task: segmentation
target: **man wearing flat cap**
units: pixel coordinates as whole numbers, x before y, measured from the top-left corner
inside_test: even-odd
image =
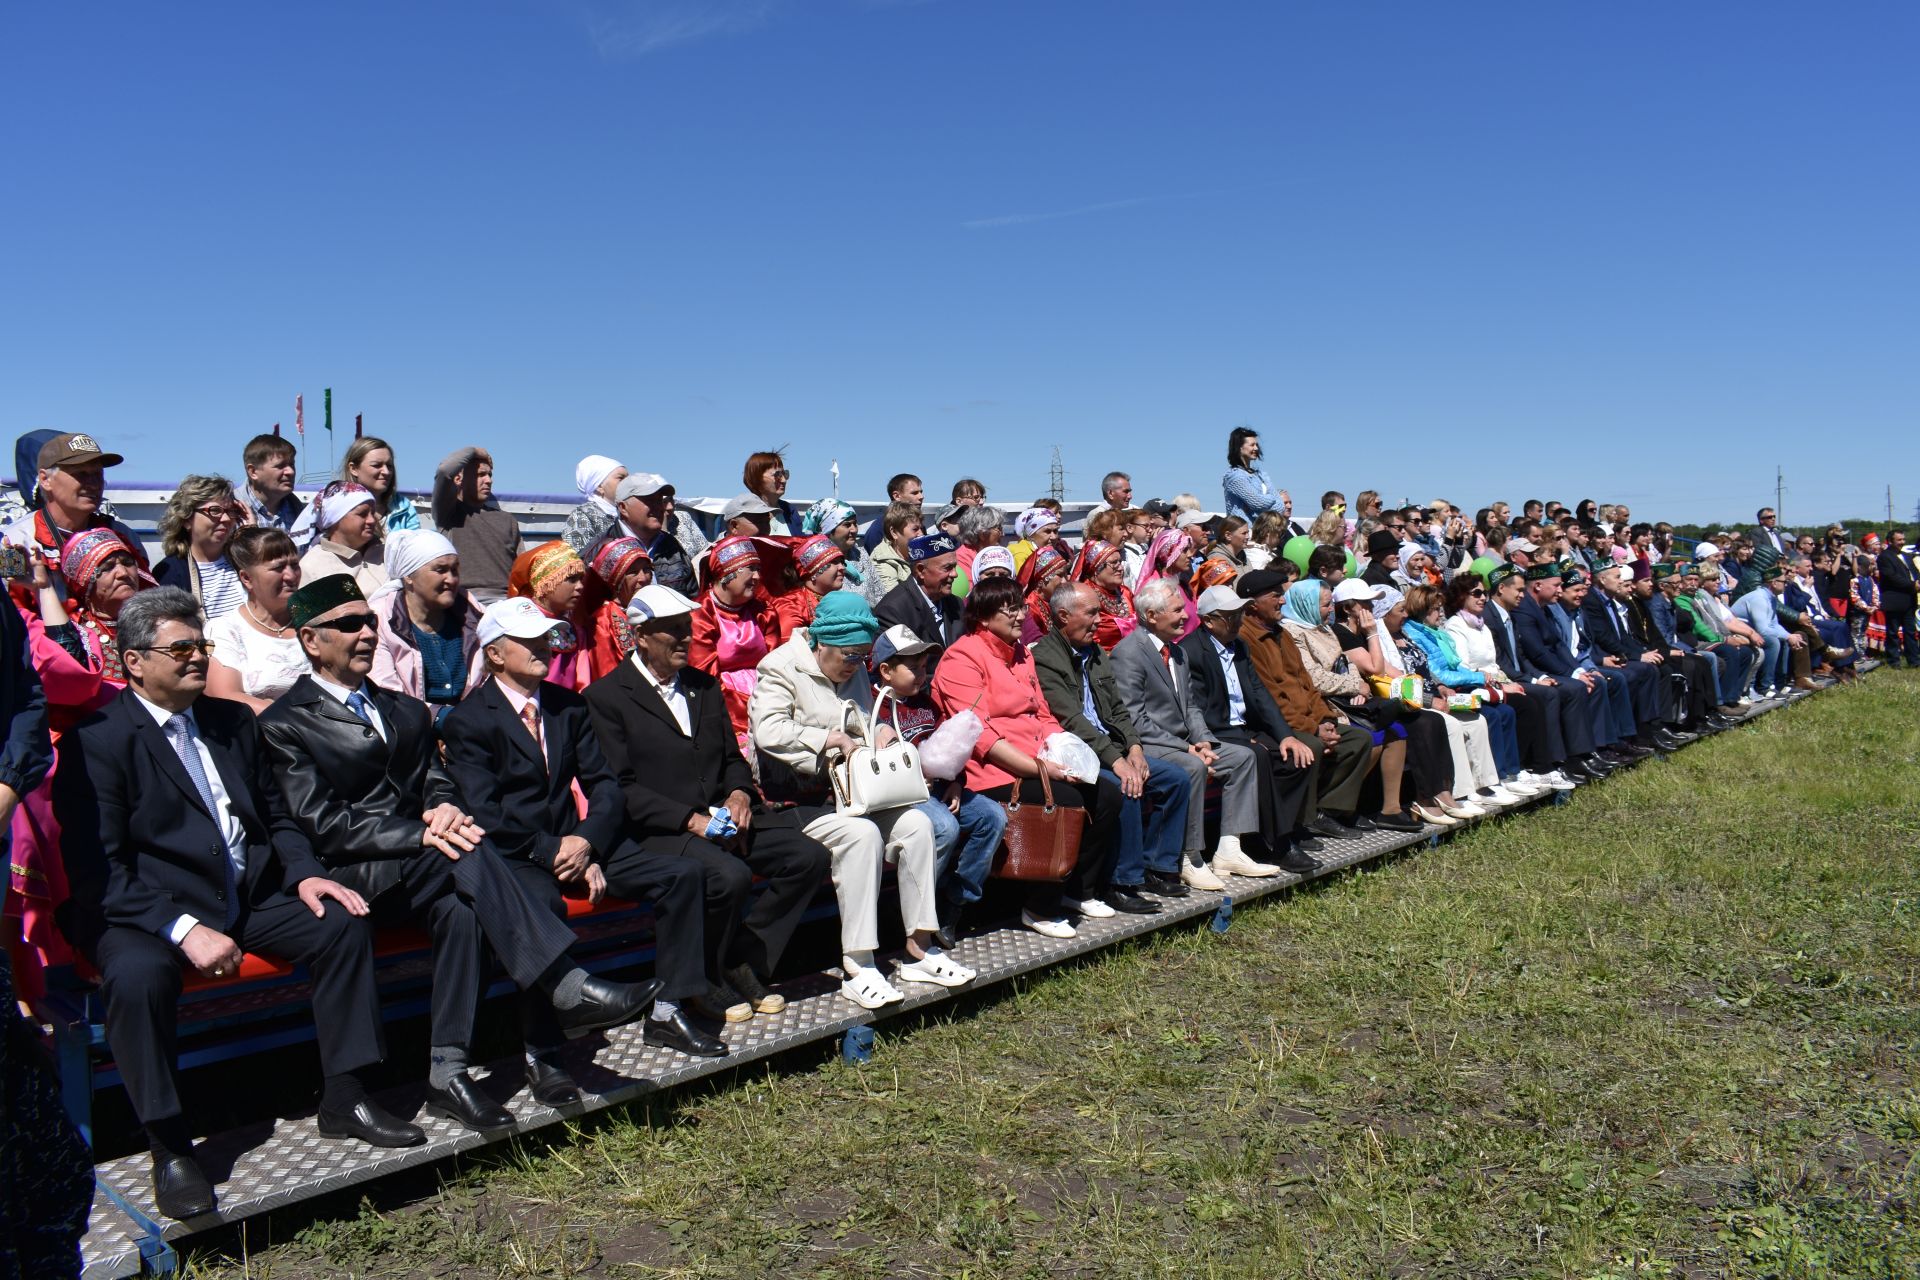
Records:
[[[369,901],[376,922],[420,921],[432,937],[431,1056],[427,1098],[429,1109],[476,1130],[503,1127],[514,1117],[467,1075],[467,1060],[490,949],[528,999],[544,1002],[563,1033],[577,1034],[629,1021],[650,1006],[661,983],[618,983],[590,976],[569,957],[573,932],[523,889],[485,832],[459,804],[460,791],[442,764],[431,713],[424,703],[368,682],[377,635],[374,615],[351,576],[333,575],[305,584],[290,597],[291,620],[312,669],[260,716],[259,726],[289,808],[322,866]],[[337,1126],[379,1145],[406,1145],[380,1124],[347,1116]],[[557,1089],[551,1071],[539,1084]]]
[[[49,437],[39,448],[35,476],[22,487],[32,509],[9,525],[2,536],[5,543],[39,556],[45,562],[52,587],[64,601],[68,590],[59,568],[62,552],[71,536],[89,529],[107,527],[119,533],[143,570],[148,567],[145,551],[131,527],[103,513],[104,469],[124,462],[123,456],[103,450],[94,438],[84,433],[63,433]],[[22,602],[32,609],[31,599]]]

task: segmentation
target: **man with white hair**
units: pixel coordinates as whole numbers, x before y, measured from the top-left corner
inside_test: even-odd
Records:
[[[1103,500],[1108,507],[1116,511],[1124,511],[1132,505],[1132,491],[1131,478],[1127,473],[1115,470],[1106,474],[1101,480],[1101,492]]]
[[[1187,624],[1180,589],[1164,578],[1144,585],[1134,599],[1141,625],[1117,643],[1110,656],[1116,684],[1129,709],[1146,755],[1180,768],[1187,774],[1195,801],[1188,807],[1181,877],[1189,886],[1205,889],[1225,888],[1219,873],[1246,874],[1245,865],[1264,867],[1245,854],[1241,837],[1260,834],[1257,763],[1251,747],[1223,741],[1211,731],[1192,700],[1189,659],[1179,643]],[[1214,867],[1204,865],[1205,794],[1210,775],[1223,778],[1219,840],[1214,851]]]

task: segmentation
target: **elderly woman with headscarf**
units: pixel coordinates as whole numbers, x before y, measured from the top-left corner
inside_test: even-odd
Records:
[[[784,634],[780,618],[761,587],[761,549],[752,537],[728,537],[714,544],[700,566],[702,585],[693,617],[688,663],[719,680],[731,724],[743,743],[750,731],[747,710],[761,660],[779,644]]]
[[[1398,550],[1399,567],[1391,573],[1391,585],[1402,593],[1416,586],[1439,586],[1440,578],[1434,567],[1434,559],[1428,551],[1416,543],[1409,541],[1401,544]]]
[[[349,482],[332,481],[313,500],[315,538],[301,558],[302,583],[310,583],[339,573],[351,576],[365,597],[372,597],[389,578],[374,495],[363,486]]]
[[[858,591],[872,606],[888,588],[883,588],[862,543],[855,510],[851,505],[834,498],[823,498],[808,508],[801,518],[802,533],[807,536],[824,536],[841,551],[844,561],[845,586],[849,589]]]
[[[1018,631],[1019,644],[1023,650],[1051,632],[1053,628],[1050,600],[1052,592],[1069,579],[1070,565],[1067,559],[1055,545],[1037,548],[1021,567],[1017,577],[1018,584],[1025,594],[1026,612]]]
[[[484,679],[488,669],[476,634],[482,610],[463,588],[460,557],[452,541],[435,531],[397,531],[389,540],[389,582],[368,599],[379,628],[370,679],[382,687],[408,694],[429,704],[439,719]]]
[[[28,632],[28,654],[44,690],[50,731],[56,750],[66,730],[113,699],[127,683],[114,637],[119,610],[138,591],[153,584],[123,538],[113,527],[100,526],[70,536],[60,559],[64,602],[42,558],[32,559],[37,614],[20,610]],[[59,766],[57,761],[40,786],[22,797],[11,818],[10,887],[19,904],[26,959],[38,958],[43,966],[71,963],[72,953],[53,920],[54,909],[68,897],[68,884],[60,852],[60,830],[51,801],[52,776]],[[24,990],[39,991],[39,973],[23,968]]]
[[[614,495],[620,481],[628,476],[628,469],[616,460],[602,455],[587,455],[576,464],[575,483],[584,501],[567,516],[561,538],[583,558],[618,525],[618,513],[614,503]]]
[[[1194,564],[1196,553],[1192,540],[1184,531],[1168,528],[1155,533],[1148,546],[1140,571],[1139,586],[1155,580],[1168,580],[1180,594],[1186,619],[1183,635],[1191,634],[1199,625],[1195,593],[1189,590],[1188,580]]]
[[[1059,538],[1060,515],[1047,507],[1035,506],[1022,511],[1015,519],[1014,526],[1017,540],[1008,547],[1014,558],[1016,573],[1024,566],[1028,558],[1040,548],[1055,545]]]
[[[991,546],[980,549],[973,562],[973,577],[976,584],[997,575],[1017,580],[1017,568],[1012,552],[1003,546]]]
[[[815,534],[802,540],[794,550],[790,586],[772,599],[774,610],[778,616],[781,635],[790,636],[810,623],[821,599],[845,585],[847,578],[844,551],[826,534]]]
[[[904,982],[956,987],[971,981],[975,974],[943,953],[934,936],[939,927],[933,826],[917,802],[852,817],[833,809],[829,770],[850,759],[860,745],[883,747],[896,740],[896,730],[884,721],[871,721],[875,696],[867,665],[880,625],[869,606],[855,593],[837,590],[822,598],[809,626],[798,630],[760,664],[760,676],[750,702],[752,758],[764,777],[770,759],[797,790],[795,798],[817,811],[802,829],[829,849],[840,920],[844,996],[868,1010],[905,999],[874,962],[878,939],[878,904],[885,864],[896,865],[899,905],[909,953],[897,972]]]
[[[530,549],[517,557],[509,576],[509,598],[528,598],[556,624],[550,640],[551,656],[546,681],[574,691],[584,688],[589,679],[577,620],[588,574],[581,556],[562,540],[552,540]]]
[[[608,537],[593,548],[587,560],[589,570],[587,604],[583,611],[587,635],[582,639],[587,655],[587,684],[606,675],[634,652],[635,642],[626,610],[636,591],[652,582],[652,563],[640,541],[630,536]]]
[[[1109,651],[1139,624],[1134,610],[1132,593],[1124,584],[1124,559],[1119,548],[1111,542],[1089,540],[1082,548],[1073,576],[1075,581],[1088,582],[1100,596],[1100,614],[1094,641],[1104,651]]]

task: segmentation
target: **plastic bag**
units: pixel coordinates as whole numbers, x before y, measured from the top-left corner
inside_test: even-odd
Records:
[[[1100,767],[1099,760],[1092,748],[1075,735],[1063,731],[1050,735],[1040,755],[1040,759],[1058,764],[1074,781],[1091,782],[1097,779]]]
[[[961,778],[985,726],[974,711],[966,708],[939,725],[932,734],[917,744],[923,775],[931,779],[952,780]]]

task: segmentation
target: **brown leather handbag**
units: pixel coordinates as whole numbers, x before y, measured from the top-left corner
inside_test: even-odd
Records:
[[[1056,805],[1049,777],[1043,767],[1040,778],[1044,797],[1042,805],[1021,802],[1017,784],[1013,796],[1003,804],[1008,818],[1003,842],[993,873],[996,877],[1015,881],[1062,882],[1075,868],[1087,814],[1083,807]]]

